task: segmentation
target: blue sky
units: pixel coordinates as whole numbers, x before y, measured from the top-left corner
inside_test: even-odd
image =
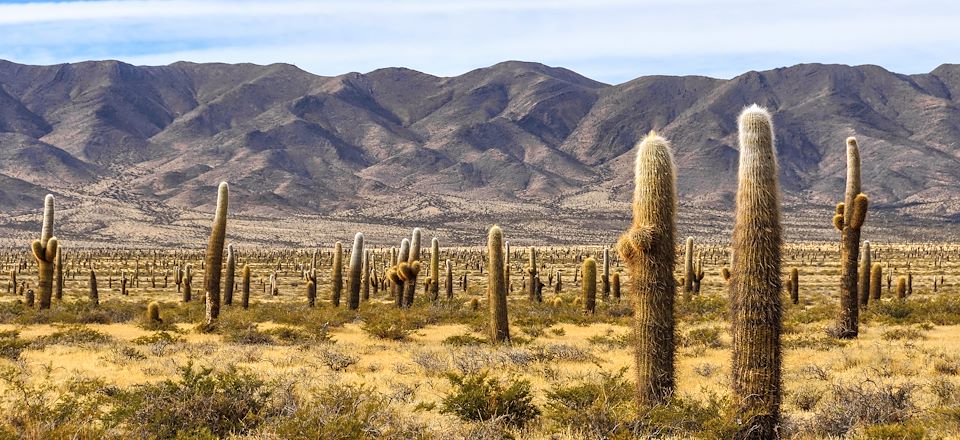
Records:
[[[890,1],[881,0],[768,2],[741,0],[419,0],[402,1],[374,0],[325,1],[281,0],[259,2],[240,0],[150,0],[33,2],[0,0],[0,58],[22,63],[49,64],[95,59],[117,59],[135,64],[166,64],[180,60],[211,62],[291,63],[316,74],[335,75],[351,71],[366,72],[381,67],[402,66],[441,76],[456,75],[505,60],[524,60],[565,67],[605,83],[619,83],[642,75],[661,74],[674,75],[691,74],[727,78],[749,70],[761,70],[807,62],[877,64],[899,73],[923,73],[943,63],[960,63],[960,2],[939,0]]]

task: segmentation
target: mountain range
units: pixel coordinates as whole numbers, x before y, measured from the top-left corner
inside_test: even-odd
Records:
[[[112,60],[41,66],[0,61],[0,237],[17,242],[38,231],[41,200],[47,192],[57,195],[59,229],[77,243],[199,245],[216,200],[216,185],[223,179],[231,184],[230,214],[237,218],[236,241],[306,245],[348,238],[354,229],[380,234],[374,241],[390,242],[410,226],[421,226],[453,244],[474,244],[492,222],[512,227],[519,243],[593,243],[610,241],[629,224],[634,145],[652,129],[671,140],[677,165],[680,232],[722,239],[731,226],[737,164],[736,119],[741,109],[755,102],[773,113],[788,237],[793,240],[836,239],[830,223],[834,204],[842,197],[846,163],[844,139],[856,135],[861,146],[863,186],[872,201],[865,234],[891,240],[942,240],[956,235],[960,214],[960,128],[960,65],[945,64],[926,74],[902,75],[876,66],[805,64],[720,79],[697,76],[645,76],[617,85],[603,84],[566,69],[513,60],[453,77],[438,77],[400,67],[328,77],[315,75],[290,65],[176,63],[166,66],[135,66]]]

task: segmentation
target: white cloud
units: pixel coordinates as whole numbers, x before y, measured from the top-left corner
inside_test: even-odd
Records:
[[[283,61],[325,75],[400,65],[439,75],[452,75],[507,59],[538,61],[571,68],[605,82],[617,82],[648,73],[695,73],[722,77],[747,70],[777,67],[780,63],[817,62],[872,63],[908,73],[924,72],[943,62],[960,61],[953,58],[960,48],[960,6],[939,0],[917,0],[905,6],[900,2],[858,0],[843,2],[820,0],[784,4],[743,0],[659,0],[647,1],[607,0],[451,1],[430,0],[396,1],[374,0],[334,1],[281,0],[270,2],[237,1],[134,0],[0,5],[0,57],[31,64],[110,58],[141,64],[164,64],[178,60],[270,63]]]

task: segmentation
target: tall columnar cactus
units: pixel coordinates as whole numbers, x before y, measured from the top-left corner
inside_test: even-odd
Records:
[[[864,240],[862,250],[861,248],[860,265],[858,272],[858,291],[859,305],[864,307],[868,305],[871,285],[871,274],[870,274],[872,265],[871,260],[870,241]]]
[[[740,420],[736,439],[775,439],[780,418],[782,353],[780,340],[782,326],[781,281],[781,255],[782,237],[777,163],[771,117],[766,110],[755,105],[744,110],[739,119],[740,160],[739,165],[735,223],[732,241],[731,277],[729,284],[732,313],[732,386]]]
[[[530,247],[529,252],[529,261],[526,270],[530,277],[530,281],[527,285],[528,289],[528,299],[531,301],[536,301],[537,299],[538,278],[537,261],[537,251],[535,247]]]
[[[54,296],[57,300],[62,300],[63,296],[64,284],[63,261],[62,256],[63,250],[62,246],[58,246],[55,257],[54,276],[55,285]]]
[[[242,270],[242,283],[241,281],[242,288],[242,306],[245,310],[249,307],[249,303],[251,275],[249,266],[245,264]]]
[[[235,283],[236,257],[233,245],[232,243],[227,246],[227,258],[225,272],[224,276],[225,276],[224,294],[223,301],[225,305],[232,305],[234,293]]]
[[[430,274],[430,295],[432,300],[435,301],[439,299],[439,280],[440,282],[439,267],[439,241],[435,236],[431,241],[431,251]]]
[[[410,243],[409,239],[403,238],[401,244],[397,257],[397,262],[394,266],[394,273],[387,277],[391,280],[394,287],[394,293],[397,307],[404,307],[404,282],[399,273],[399,265],[407,262],[410,252]]]
[[[798,304],[799,300],[799,274],[797,268],[792,268],[790,272],[790,296],[792,304]]]
[[[620,272],[614,272],[611,276],[611,287],[613,298],[618,301],[621,299],[621,291]]]
[[[582,292],[584,311],[591,314],[595,313],[597,288],[597,266],[596,261],[591,257],[587,257],[582,264],[583,277]]]
[[[183,281],[182,298],[183,302],[190,302],[192,298],[192,278],[193,280],[192,265],[187,263],[184,270]]]
[[[504,274],[505,284],[508,290],[508,294],[512,293],[511,276],[511,249],[509,240],[505,241],[504,266],[505,270]]]
[[[873,263],[870,272],[870,300],[876,303],[880,301],[881,297],[882,278],[883,278],[881,263]]]
[[[487,294],[490,311],[490,341],[496,343],[510,340],[507,310],[507,287],[505,283],[504,266],[503,234],[499,226],[495,225],[490,229],[488,236],[488,290]]]
[[[89,278],[89,289],[88,296],[90,301],[93,306],[99,306],[99,298],[97,282],[95,271],[91,268]]]
[[[845,200],[842,205],[837,205],[837,213],[834,218],[834,225],[841,231],[841,277],[840,312],[835,331],[837,338],[852,339],[858,336],[859,295],[858,288],[858,262],[861,228],[867,215],[868,203],[867,196],[861,192],[860,154],[856,138],[850,137],[846,140],[847,150],[847,170]]]
[[[676,199],[675,169],[669,141],[651,131],[638,145],[635,166],[635,185],[632,204],[633,218],[631,228],[620,237],[617,245],[618,251],[630,274],[630,285],[635,301],[635,314],[634,323],[636,338],[635,350],[637,401],[641,407],[648,408],[665,402],[673,393],[675,372],[675,331],[674,300],[676,285],[673,273],[676,257],[674,246]]]
[[[221,275],[223,255],[226,231],[229,191],[227,182],[221,182],[218,189],[217,205],[204,261],[204,284],[206,304],[206,324],[213,324],[219,316],[221,293]]]
[[[356,233],[351,253],[350,266],[349,265],[350,295],[348,301],[349,310],[358,310],[360,303],[362,272],[362,266],[364,247],[364,237],[362,233]]]
[[[896,293],[896,297],[898,300],[902,300],[906,298],[907,294],[907,280],[905,276],[900,276],[897,280]]]
[[[421,232],[420,228],[414,228],[412,232],[412,236],[410,241],[410,245],[409,254],[406,260],[410,263],[420,260],[421,246]]]
[[[604,247],[603,252],[603,269],[601,277],[602,291],[602,296],[605,301],[607,300],[610,294],[610,275],[609,252],[609,248]]]
[[[445,263],[445,271],[446,279],[445,283],[446,295],[447,299],[449,300],[453,299],[454,294],[453,281],[453,272],[451,260],[447,259]]]
[[[342,260],[343,256],[342,243],[338,241],[335,243],[332,267],[332,279],[331,302],[334,307],[339,307],[343,285],[342,270],[343,272],[343,264]]]
[[[362,266],[362,278],[361,297],[361,301],[369,301],[370,290],[371,286],[371,272],[370,265],[371,251],[365,249]]]
[[[312,269],[307,272],[306,294],[308,307],[315,307],[317,293],[316,274],[315,270]]]
[[[695,269],[694,268],[694,241],[693,237],[687,237],[685,242],[684,265],[684,297],[687,301],[691,299],[694,288]]]
[[[32,250],[38,266],[39,309],[49,309],[53,292],[53,276],[55,259],[58,249],[58,240],[53,236],[54,226],[54,198],[52,194],[47,194],[44,203],[44,210],[41,237],[39,240],[34,240],[32,244]]]

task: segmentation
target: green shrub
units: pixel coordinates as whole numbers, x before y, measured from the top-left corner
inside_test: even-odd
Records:
[[[19,332],[15,330],[8,330],[6,331],[0,331],[0,357],[12,360],[18,359],[22,351],[29,347],[29,342],[19,338]]]
[[[681,346],[687,347],[723,348],[725,344],[720,340],[724,330],[719,327],[700,327],[689,330],[681,339]]]
[[[446,338],[441,342],[443,345],[447,345],[459,347],[464,346],[477,346],[484,345],[488,343],[487,339],[475,336],[468,333],[467,334],[453,335]]]
[[[881,335],[881,339],[889,341],[910,340],[921,340],[926,338],[921,331],[915,328],[896,328],[884,331]]]
[[[547,402],[545,406],[545,415],[557,428],[570,427],[586,437],[593,438],[601,438],[622,437],[629,433],[630,422],[635,416],[633,397],[634,389],[633,385],[623,377],[628,369],[624,368],[615,373],[604,372],[581,383],[566,385],[554,385],[547,393]]]
[[[524,380],[509,380],[503,383],[497,378],[489,377],[487,371],[462,375],[453,373],[446,374],[454,388],[441,400],[441,412],[456,415],[464,420],[476,421],[502,420],[506,425],[521,427],[540,415],[540,411],[533,403],[530,383]]]
[[[923,440],[927,438],[926,431],[923,427],[916,423],[907,423],[905,424],[888,424],[869,426],[864,429],[861,434],[854,437],[859,440]]]
[[[63,345],[74,346],[94,344],[101,344],[109,342],[113,340],[109,335],[82,325],[71,325],[65,327],[50,334],[36,338],[33,345],[40,348],[50,345]]]

